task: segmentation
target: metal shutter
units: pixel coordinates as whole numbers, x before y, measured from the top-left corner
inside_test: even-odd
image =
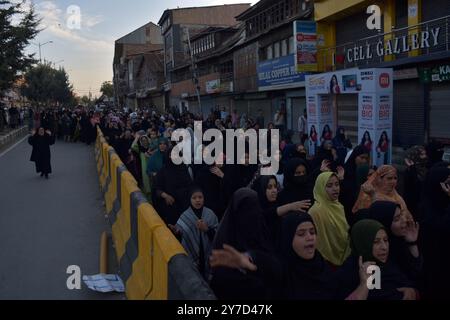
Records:
[[[430,138],[445,138],[450,139],[450,83],[440,84],[433,84],[431,88],[430,99]]]
[[[394,84],[394,100],[393,123],[393,145],[398,146],[406,147],[409,146],[424,143],[425,122],[424,115],[424,90],[418,79],[408,80],[396,81]]]

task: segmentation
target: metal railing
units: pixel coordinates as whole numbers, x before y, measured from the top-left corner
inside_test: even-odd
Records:
[[[449,26],[450,16],[446,16],[437,19],[431,20],[415,25],[402,28],[394,29],[390,32],[382,33],[372,36],[363,38],[334,47],[323,48],[318,50],[318,58],[325,68],[345,69],[355,67],[372,67],[387,61],[397,61],[409,57],[409,52],[417,52],[417,55],[428,55],[434,53],[448,52],[450,44]],[[417,34],[419,49],[412,49],[412,36]],[[386,53],[388,45],[392,50],[392,54]],[[357,52],[356,57],[364,59],[355,59],[355,47]],[[383,54],[377,54],[381,47]],[[343,62],[336,58],[338,57],[343,58]],[[437,36],[435,35],[439,27],[439,32]],[[385,57],[391,57],[386,60]]]

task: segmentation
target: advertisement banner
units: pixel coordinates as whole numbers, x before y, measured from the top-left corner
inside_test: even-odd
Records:
[[[317,27],[316,22],[312,21],[294,21],[294,38],[296,53],[295,65],[298,72],[312,72],[317,71]]]
[[[319,128],[319,121],[318,100],[317,102],[318,96],[308,96],[306,101],[307,107],[308,118],[307,118],[309,137],[308,142],[308,146],[309,154],[313,156],[319,144],[319,138],[318,134]]]
[[[215,93],[219,93],[221,90],[220,85],[220,81],[221,80],[217,79],[212,81],[207,81],[206,84],[206,91],[208,94]]]
[[[297,73],[295,66],[295,55],[290,55],[275,59],[261,62],[258,65],[258,90],[262,91],[291,88],[300,87],[305,80],[305,73]]]
[[[358,98],[358,142],[369,154],[371,160],[374,159],[375,137],[375,117],[376,111],[377,95],[373,93],[361,93]]]
[[[320,143],[324,142],[324,141],[333,139],[333,128],[334,128],[331,98],[329,95],[323,95],[319,97],[320,108],[319,113],[319,129],[321,134],[320,137]]]
[[[393,94],[378,94],[377,99],[378,109],[376,123],[376,131],[375,135],[377,143],[375,149],[375,153],[374,164],[378,167],[382,165],[388,164],[392,163],[392,139],[393,107]]]
[[[379,166],[385,164],[390,164],[392,160],[393,84],[393,69],[350,69],[316,75],[307,75],[305,79],[306,94],[309,102],[316,101],[316,106],[314,116],[310,125],[314,124],[320,137],[314,144],[319,145],[322,141],[333,135],[336,126],[338,106],[336,96],[343,94],[358,94],[358,144],[362,145],[370,154],[371,164]],[[308,115],[308,123],[310,123],[309,118],[313,113],[312,103],[307,109]]]

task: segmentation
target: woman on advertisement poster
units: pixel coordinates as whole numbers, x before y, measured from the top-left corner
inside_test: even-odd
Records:
[[[380,166],[389,164],[389,141],[388,136],[386,131],[383,131],[380,137],[377,147],[376,152],[377,150],[377,156],[376,163],[377,167],[381,167]]]
[[[366,151],[370,154],[372,153],[372,145],[373,143],[371,139],[369,131],[365,131],[362,139],[360,144],[365,150]]]
[[[332,140],[332,132],[329,125],[325,125],[323,130],[321,138],[321,142],[327,141],[328,140]]]
[[[317,131],[316,130],[315,125],[312,125],[310,129],[310,138],[309,140],[310,148],[309,148],[311,156],[312,155],[316,154],[315,153],[316,148],[318,139]]]
[[[339,87],[338,79],[336,75],[333,75],[330,82],[330,93],[333,94],[340,94],[341,92],[340,85]]]

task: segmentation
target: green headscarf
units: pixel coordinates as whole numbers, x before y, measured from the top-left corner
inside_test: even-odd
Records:
[[[157,173],[163,167],[164,157],[163,153],[159,150],[159,144],[164,143],[168,146],[168,139],[163,137],[162,137],[158,139],[157,149],[155,153],[149,158],[147,165],[147,174],[150,175],[154,173]]]
[[[375,220],[365,219],[358,222],[352,227],[351,234],[351,241],[352,251],[357,257],[362,256],[363,262],[370,261],[376,262],[378,264],[383,264],[373,256],[373,247],[374,241],[379,230],[385,230],[384,226],[379,222]]]
[[[314,189],[314,195],[315,203],[309,212],[312,217],[317,228],[317,248],[324,258],[336,266],[341,266],[350,254],[350,241],[348,232],[349,228],[346,218],[344,208],[339,201],[331,201],[326,191],[326,186],[331,177],[337,174],[330,172],[324,172],[317,178]]]

